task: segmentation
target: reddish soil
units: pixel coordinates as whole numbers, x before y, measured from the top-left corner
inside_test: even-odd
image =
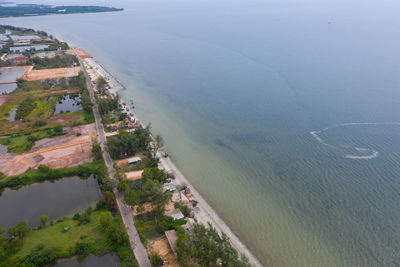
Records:
[[[49,69],[33,70],[31,69],[25,72],[23,76],[21,78],[28,81],[42,80],[49,79],[54,79],[79,76],[78,75],[81,70],[81,67],[72,67],[68,68],[57,68]]]
[[[0,106],[1,106],[7,101],[8,95],[0,95]]]
[[[29,168],[37,168],[41,163],[52,168],[61,168],[70,166],[89,161],[92,157],[92,138],[96,138],[96,132],[94,124],[89,124],[70,128],[65,135],[53,138],[48,138],[37,141],[34,147],[29,152],[21,154],[9,153],[0,154],[0,172],[4,173],[6,176],[10,176],[24,173]],[[75,135],[80,132],[81,136]]]

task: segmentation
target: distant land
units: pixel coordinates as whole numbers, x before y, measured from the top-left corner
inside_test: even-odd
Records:
[[[49,5],[27,4],[17,4],[10,2],[0,2],[0,18],[9,17],[34,16],[48,15],[53,14],[62,14],[85,13],[109,12],[118,11],[122,11],[122,8],[107,7],[99,6],[55,6]]]

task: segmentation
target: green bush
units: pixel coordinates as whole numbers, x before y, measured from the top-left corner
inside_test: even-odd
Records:
[[[38,120],[34,122],[32,126],[36,128],[38,128],[46,125],[47,123],[46,121],[42,120]]]
[[[37,105],[35,102],[35,100],[29,97],[25,99],[19,104],[16,114],[15,119],[16,120],[26,119],[27,116],[35,109]]]
[[[78,241],[75,246],[75,254],[80,255],[82,255],[89,254],[91,250],[91,245],[88,243],[80,241]]]
[[[159,255],[155,253],[152,253],[150,256],[150,261],[152,266],[154,267],[158,267],[163,266],[163,261]]]

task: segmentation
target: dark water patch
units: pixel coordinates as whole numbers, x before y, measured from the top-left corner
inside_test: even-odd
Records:
[[[18,46],[10,47],[10,50],[14,52],[18,52],[16,51],[22,52],[32,49],[34,49],[38,51],[38,50],[42,50],[49,47],[49,45],[33,45],[31,46]]]
[[[221,147],[231,150],[233,150],[232,147],[222,141],[222,140],[218,138],[214,140],[214,144],[215,144]]]
[[[55,52],[53,51],[45,51],[43,52],[36,53],[32,56],[38,57],[43,56],[51,56],[55,55]]]
[[[8,150],[8,146],[0,144],[0,154],[7,153]]]
[[[61,100],[56,103],[56,106],[54,114],[57,114],[67,112],[71,112],[79,110],[83,110],[82,109],[80,98],[80,95],[74,95],[76,96],[70,95],[66,95],[68,96],[64,96]]]
[[[16,81],[19,77],[23,75],[26,70],[26,68],[8,68],[0,71],[0,82],[12,82]]]
[[[11,39],[14,40],[27,40],[38,39],[41,37],[34,35],[10,35]]]
[[[7,59],[13,59],[18,57],[22,57],[23,55],[24,54],[17,53],[13,53],[11,54],[7,54]]]
[[[39,225],[39,217],[43,215],[47,215],[51,221],[64,217],[69,216],[90,206],[94,206],[101,198],[101,194],[99,186],[96,180],[92,176],[86,179],[82,179],[78,177],[69,177],[53,182],[48,181],[41,183],[37,183],[23,187],[17,190],[5,189],[0,196],[0,214],[4,214],[0,218],[0,227],[7,229],[8,228],[14,226],[20,221],[26,221],[30,227],[35,227]]]
[[[103,255],[97,256],[99,255],[80,256],[64,259],[59,260],[54,264],[49,265],[49,267],[115,267],[120,266],[120,262],[119,257],[115,254],[105,254],[107,255]]]
[[[9,117],[8,115],[7,120],[11,121],[15,121],[15,119],[17,111],[17,107],[14,108],[10,110],[12,111],[9,112]]]
[[[274,144],[273,140],[269,139],[265,134],[257,133],[246,133],[234,132],[228,136],[229,140],[236,143],[243,145],[253,145],[270,144]]]
[[[17,88],[17,84],[16,83],[13,83],[9,84],[0,84],[0,94],[8,94],[12,92]]]

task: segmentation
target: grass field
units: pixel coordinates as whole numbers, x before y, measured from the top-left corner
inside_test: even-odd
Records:
[[[41,89],[37,89],[37,84],[33,89],[29,91],[25,91],[21,89],[18,89],[9,95],[6,102],[0,108],[0,118],[4,119],[8,117],[10,112],[14,107],[18,107],[19,104],[29,97],[34,98],[38,105],[36,109],[38,110],[29,118],[34,118],[34,116],[51,116],[54,111],[54,106],[57,101],[57,95],[61,95],[80,92],[78,88],[60,89],[45,90]]]
[[[78,241],[88,243],[91,249],[90,253],[97,254],[108,252],[107,251],[109,247],[105,233],[101,231],[100,227],[99,218],[101,211],[93,211],[90,215],[90,223],[79,225],[79,222],[70,218],[61,219],[54,223],[54,224],[38,230],[31,230],[23,240],[22,246],[17,253],[10,257],[8,264],[15,264],[18,260],[23,258],[30,254],[33,250],[39,246],[43,246],[42,250],[50,249],[56,251],[59,258],[64,257],[69,257],[75,254],[75,246]],[[66,226],[70,230],[65,231]]]
[[[82,110],[67,113],[59,114],[54,115],[49,118],[41,118],[48,124],[40,128],[34,129],[33,130],[32,125],[37,119],[33,119],[30,121],[18,121],[12,122],[5,119],[0,119],[0,123],[2,127],[0,129],[0,136],[4,135],[8,135],[20,133],[24,133],[31,132],[39,130],[43,130],[43,129],[56,126],[56,125],[69,126],[81,124],[86,124],[84,111]]]
[[[46,129],[48,130],[43,130],[25,134],[23,135],[14,136],[0,140],[0,144],[7,145],[8,147],[8,152],[17,153],[21,153],[26,152],[30,150],[34,144],[36,140],[57,136],[64,134],[64,132],[59,133],[55,133],[53,129]]]

